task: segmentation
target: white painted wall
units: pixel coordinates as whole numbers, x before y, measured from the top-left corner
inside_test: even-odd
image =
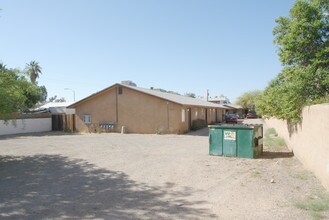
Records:
[[[18,134],[23,133],[48,132],[47,131],[52,131],[52,122],[51,118],[34,118],[30,119],[24,119],[8,120],[6,123],[4,120],[0,120],[0,135]]]

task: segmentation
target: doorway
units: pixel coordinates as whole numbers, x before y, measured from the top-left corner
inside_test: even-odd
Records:
[[[190,132],[191,128],[191,108],[188,108],[187,111],[187,115],[188,129]]]

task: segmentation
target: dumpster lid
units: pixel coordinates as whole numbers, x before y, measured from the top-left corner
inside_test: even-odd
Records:
[[[262,124],[248,124],[234,125],[223,124],[219,125],[208,125],[208,127],[209,129],[214,128],[214,129],[218,128],[223,129],[254,129],[252,128],[263,126]]]

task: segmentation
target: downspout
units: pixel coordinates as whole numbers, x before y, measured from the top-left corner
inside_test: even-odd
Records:
[[[116,123],[118,126],[118,86],[116,89]]]
[[[167,102],[167,128],[169,134],[169,102]]]
[[[215,109],[215,121],[217,124],[218,120],[217,113],[218,109]]]

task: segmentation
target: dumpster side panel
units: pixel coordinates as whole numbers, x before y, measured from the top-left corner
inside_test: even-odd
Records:
[[[244,130],[239,130],[238,135],[238,157],[248,158],[252,158],[254,157],[253,146],[253,130],[249,129],[242,129]]]
[[[223,129],[223,156],[237,156],[237,130],[233,129]]]
[[[223,150],[222,133],[222,129],[218,129],[212,128],[209,131],[209,154],[212,155],[223,155]]]
[[[263,128],[262,126],[258,126],[253,130],[255,130],[254,135],[254,140],[255,144],[254,149],[254,157],[258,157],[262,154],[263,148]]]

